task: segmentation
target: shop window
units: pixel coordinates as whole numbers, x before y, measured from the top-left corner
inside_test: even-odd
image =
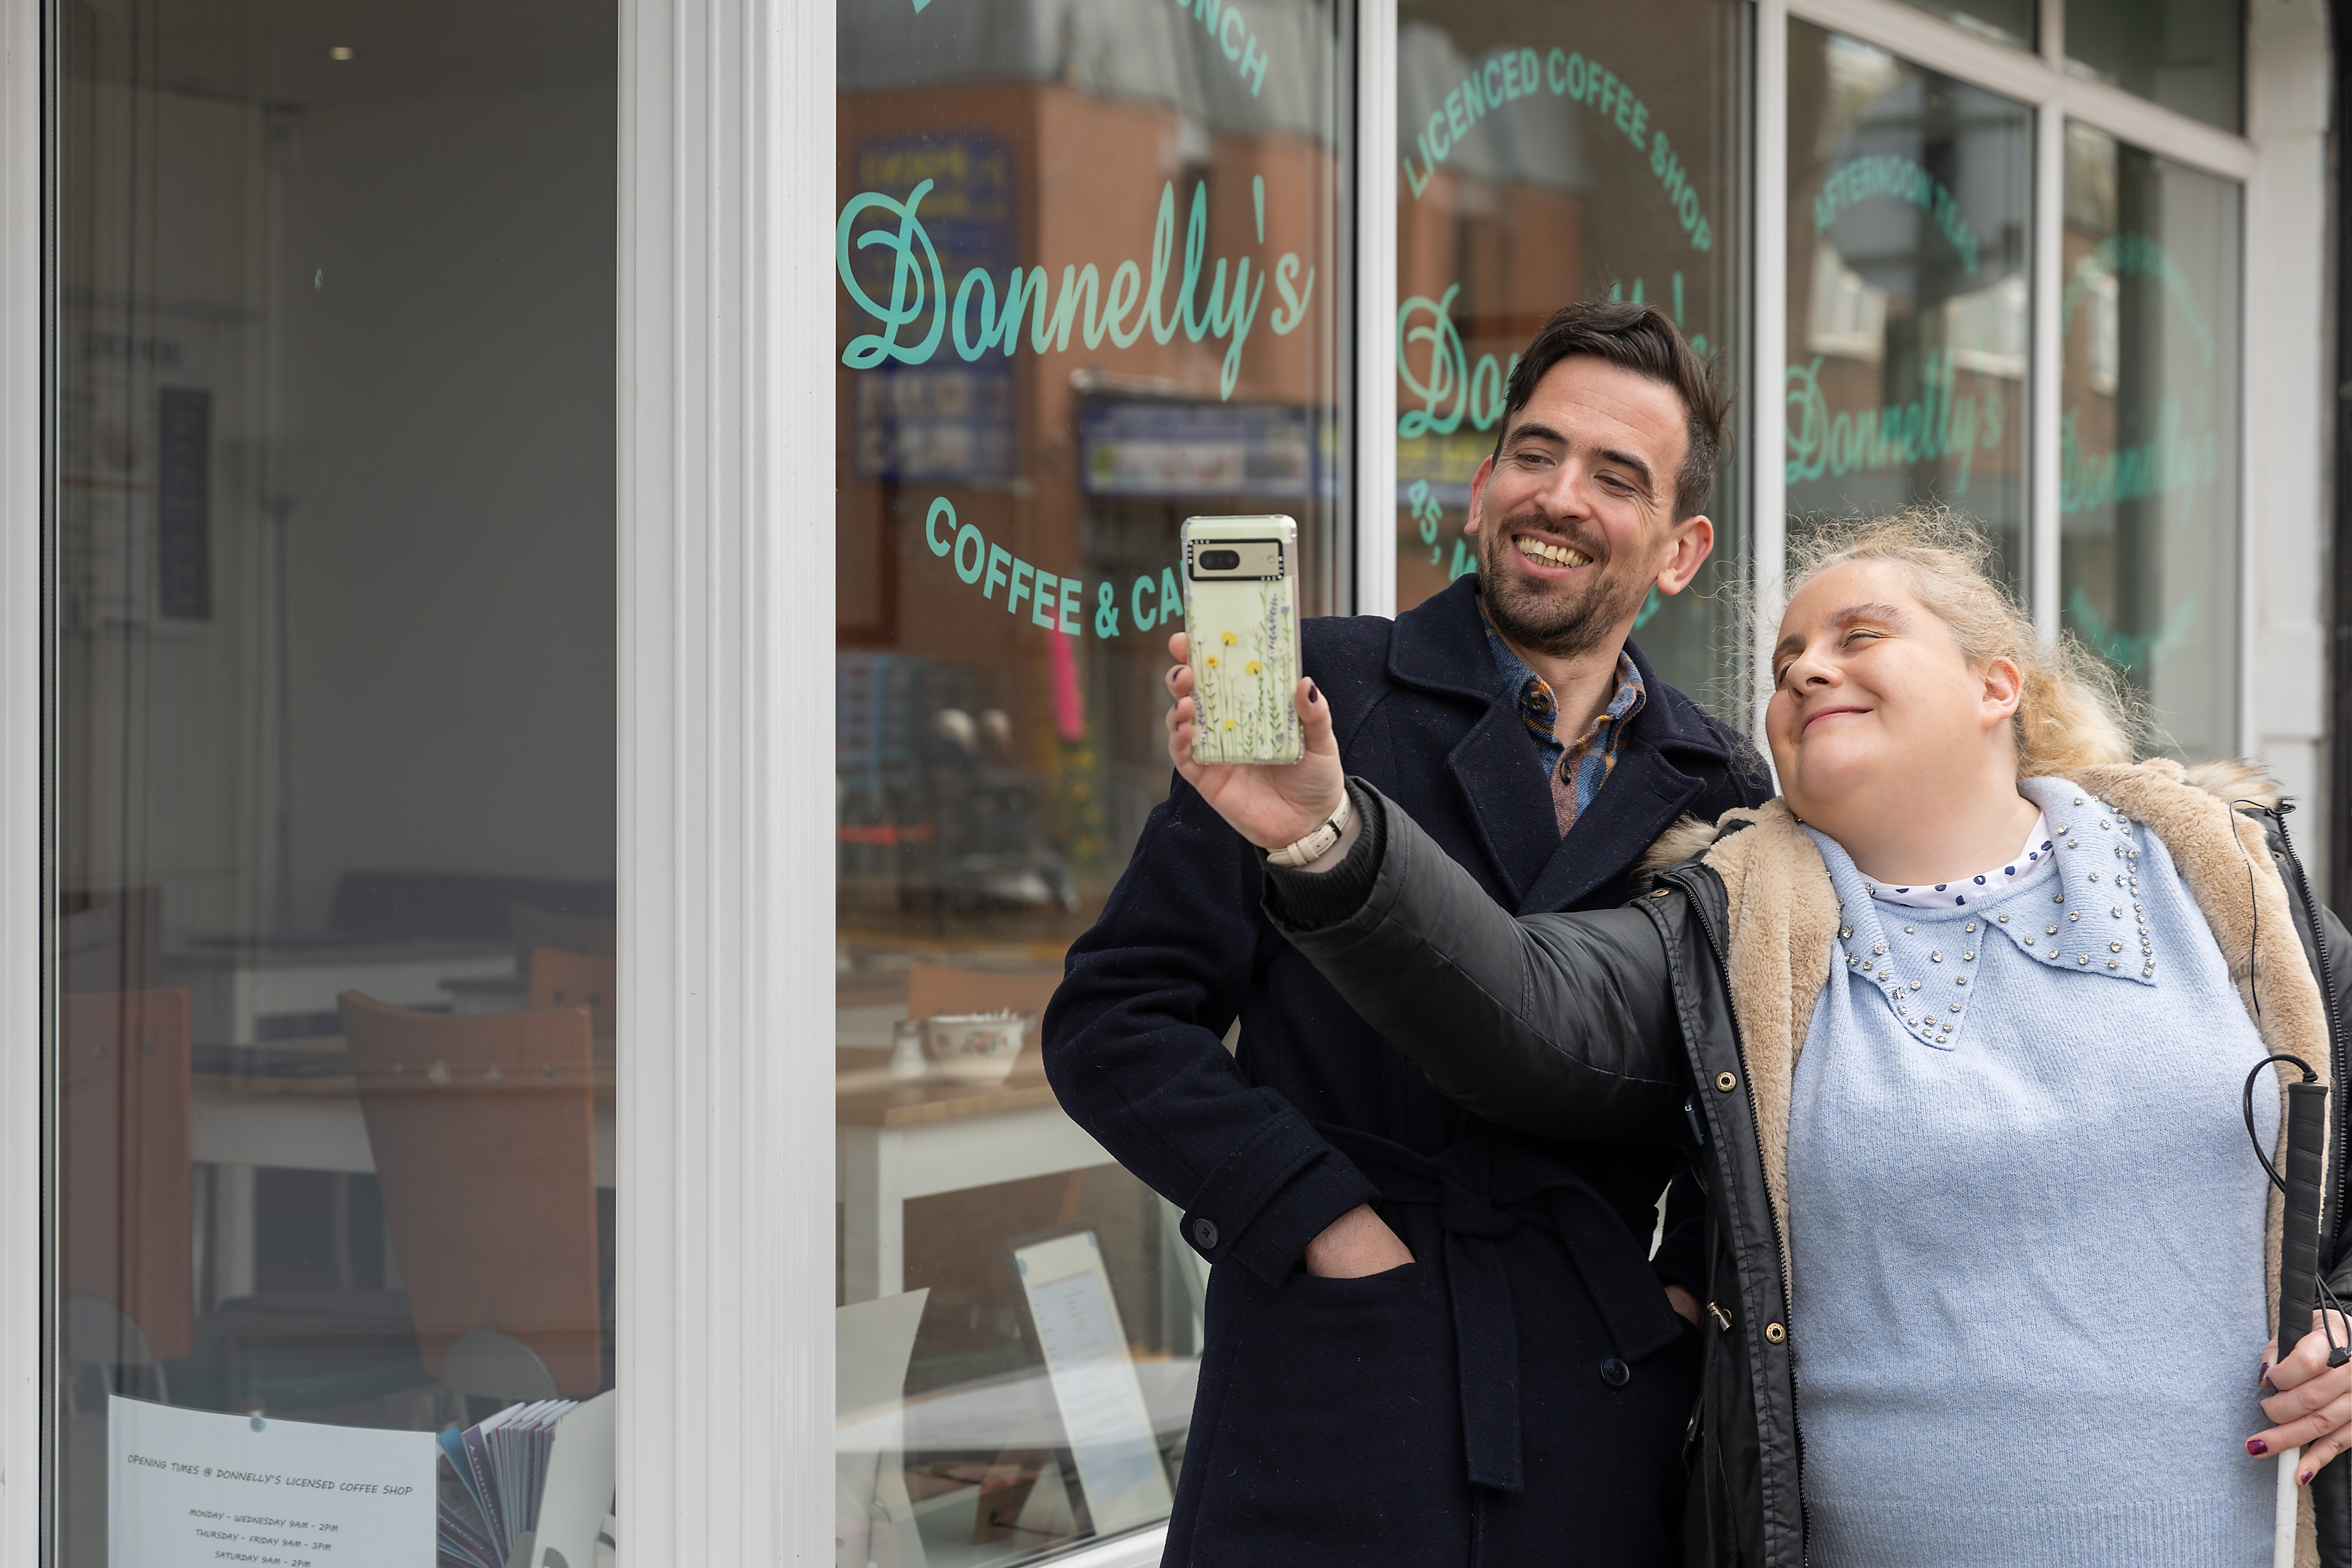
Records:
[[[1917,8],[1940,16],[1972,33],[2021,48],[2035,48],[2037,9],[2035,0],[1904,0]],[[2054,5],[2063,0],[2050,0]]]
[[[1475,568],[1475,539],[1464,535],[1472,476],[1499,441],[1506,385],[1520,352],[1552,311],[1576,300],[1611,298],[1653,302],[1673,317],[1726,387],[1738,388],[1743,373],[1745,257],[1742,223],[1748,6],[1732,0],[1666,0],[1637,10],[1580,0],[1537,12],[1491,0],[1402,0],[1399,10],[1396,507],[1397,605],[1409,609]],[[1717,530],[1715,552],[1697,583],[1672,600],[1654,595],[1636,618],[1634,640],[1667,681],[1732,715],[1743,708],[1717,664],[1726,646],[1717,591],[1747,573],[1741,443],[1730,439],[1707,510]]]
[[[2246,13],[2241,0],[2065,0],[2065,50],[2069,68],[2226,131],[2238,132],[2242,128]]]
[[[613,1531],[615,883],[614,283],[617,12],[594,6],[436,10],[367,0],[320,9],[174,0],[63,1],[53,8],[48,659],[50,1100],[50,1563],[393,1561],[499,1568],[523,1533],[583,1568]]]
[[[1939,502],[1973,520],[1995,542],[2009,576],[2021,587],[2028,494],[2032,112],[2021,105],[1909,63],[1855,39],[1790,23],[1785,477],[1792,532],[1811,520],[1885,512],[1919,502]]]
[[[2153,706],[2163,750],[2197,759],[2235,751],[2241,469],[2240,256],[2242,196],[2239,186],[2070,123],[2065,144],[2061,444],[2062,605],[2064,625],[2124,672]]]
[[[839,1247],[837,1561],[895,1565],[1015,1563],[1165,1519],[1193,1404],[1205,1267],[1174,1230],[1179,1213],[1117,1165],[1060,1110],[1040,1068],[1038,1026],[1071,941],[1092,922],[1171,778],[1164,735],[1166,637],[1183,626],[1178,528],[1188,515],[1286,513],[1298,523],[1301,607],[1310,616],[1348,609],[1347,437],[1339,17],[1321,0],[1188,7],[1102,0],[1056,9],[843,1],[838,11],[836,657]]]

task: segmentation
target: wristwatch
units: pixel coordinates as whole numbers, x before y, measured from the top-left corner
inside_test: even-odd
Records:
[[[1339,842],[1352,815],[1352,802],[1343,789],[1340,803],[1329,819],[1313,831],[1267,856],[1268,863],[1291,868],[1304,867],[1321,858]]]

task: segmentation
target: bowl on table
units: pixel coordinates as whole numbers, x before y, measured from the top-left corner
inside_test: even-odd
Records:
[[[934,1016],[926,1021],[926,1049],[937,1076],[950,1080],[976,1083],[1001,1083],[1010,1075],[1021,1051],[1026,1019],[1018,1014],[1004,1013]]]

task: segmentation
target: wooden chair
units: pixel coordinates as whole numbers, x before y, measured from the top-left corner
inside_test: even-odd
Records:
[[[191,1026],[190,993],[176,988],[62,996],[60,1010],[62,1188],[59,1200],[65,1292],[102,1300],[134,1324],[154,1358],[172,1361],[191,1355],[194,1343]]]
[[[591,1012],[584,1006],[490,1015],[457,1016],[412,1012],[348,991],[338,998],[385,1210],[425,1369],[441,1378],[452,1343],[473,1330],[499,1330],[532,1351],[565,1395],[591,1395],[603,1386],[603,1326],[599,1290]]]
[[[611,955],[598,956],[548,947],[532,948],[529,963],[529,1007],[535,1009],[586,1006],[592,1011],[593,1034],[598,1039],[612,1040],[616,1033],[615,990],[618,961]]]

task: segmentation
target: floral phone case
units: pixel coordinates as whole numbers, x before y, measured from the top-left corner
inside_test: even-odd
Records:
[[[1193,748],[1195,760],[1214,763],[1290,763],[1304,753],[1292,695],[1298,677],[1299,619],[1297,600],[1297,525],[1290,516],[1189,518],[1182,526],[1184,592],[1198,721]]]

